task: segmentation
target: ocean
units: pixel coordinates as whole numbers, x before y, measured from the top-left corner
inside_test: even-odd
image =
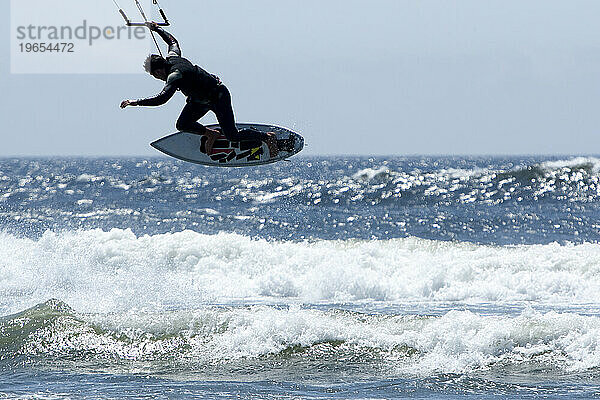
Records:
[[[561,399],[600,398],[600,157],[301,157],[269,166],[244,169],[207,168],[164,158],[37,158],[0,160],[0,399],[16,399]]]

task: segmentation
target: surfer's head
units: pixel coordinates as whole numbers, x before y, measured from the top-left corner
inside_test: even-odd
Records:
[[[167,77],[167,63],[165,59],[160,55],[152,54],[147,57],[144,64],[144,69],[150,74],[157,79],[161,80],[166,81]]]

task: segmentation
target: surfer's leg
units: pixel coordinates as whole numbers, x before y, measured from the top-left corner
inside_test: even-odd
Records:
[[[268,135],[264,133],[249,129],[245,129],[241,131],[238,130],[235,123],[235,119],[230,92],[224,85],[221,85],[217,98],[214,104],[213,109],[223,133],[229,141],[239,141],[243,140],[254,141],[265,141],[268,139]]]
[[[206,136],[206,139],[204,151],[208,154],[210,154],[215,143],[219,135],[215,133],[211,133],[208,129],[197,121],[204,116],[210,109],[205,105],[192,102],[188,102],[182,111],[176,125],[177,129],[181,131]]]
[[[188,102],[182,111],[178,119],[176,124],[176,128],[180,131],[192,133],[200,135],[206,135],[206,128],[201,124],[197,121],[202,118],[209,110],[206,106],[200,104],[196,104],[192,102]]]
[[[274,133],[265,133],[250,129],[238,130],[235,123],[235,119],[230,92],[223,84],[219,90],[216,101],[213,106],[213,110],[219,122],[223,133],[229,141],[239,141],[243,140],[250,141],[265,142],[269,148],[270,156],[275,157],[278,153],[277,142]]]

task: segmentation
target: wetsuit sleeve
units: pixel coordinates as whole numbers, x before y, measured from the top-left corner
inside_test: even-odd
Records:
[[[155,30],[168,45],[168,57],[173,56],[178,56],[180,57],[182,53],[178,42],[176,38],[172,35],[160,27]]]
[[[167,83],[163,89],[158,95],[151,97],[143,99],[137,100],[136,102],[138,106],[159,106],[164,104],[173,97],[177,90],[177,86],[173,83]]]

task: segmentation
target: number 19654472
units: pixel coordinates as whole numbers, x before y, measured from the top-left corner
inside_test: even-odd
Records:
[[[43,53],[47,52],[52,53],[54,52],[59,53],[74,53],[74,43],[19,43],[20,51],[30,53]]]

